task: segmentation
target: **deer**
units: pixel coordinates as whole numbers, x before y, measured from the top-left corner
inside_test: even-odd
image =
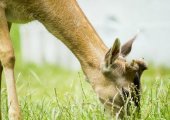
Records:
[[[99,99],[106,109],[115,116],[119,113],[120,118],[124,118],[123,117],[125,113],[123,108],[125,104],[124,100],[122,96],[127,96],[135,91],[136,97],[131,96],[134,103],[139,109],[140,105],[140,78],[143,72],[143,71],[147,69],[147,65],[145,61],[140,59],[129,62],[126,61],[126,57],[131,51],[132,45],[136,37],[132,38],[123,45],[121,45],[120,40],[116,39],[113,45],[110,49],[106,46],[97,33],[79,6],[76,0],[0,0],[0,78],[3,70],[5,78],[7,89],[8,105],[9,109],[8,114],[10,120],[22,120],[16,89],[14,73],[15,61],[14,49],[13,48],[9,33],[12,23],[19,23],[23,24],[35,20],[37,20],[43,24],[49,32],[62,41],[72,52],[79,61],[81,65],[82,70]],[[129,86],[134,86],[134,90]],[[0,120],[2,117],[0,114]]]

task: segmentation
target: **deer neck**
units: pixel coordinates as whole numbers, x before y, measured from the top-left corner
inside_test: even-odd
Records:
[[[99,69],[100,65],[104,58],[105,54],[106,53],[108,49],[100,38],[97,34],[96,32],[85,16],[75,0],[67,1],[69,0],[61,0],[63,1],[58,1],[58,3],[54,5],[50,5],[52,10],[43,12],[43,13],[47,13],[41,16],[43,17],[38,20],[43,23],[46,27],[46,28],[63,42],[72,52],[77,58],[78,59],[85,74],[90,80],[92,75],[94,75],[93,72],[98,69]]]
[[[55,24],[57,25],[54,29],[56,30],[51,30],[74,54],[78,59],[83,68],[90,67],[97,67],[103,58],[108,49],[98,35],[78,5],[76,1],[71,1],[71,2],[66,0],[62,6],[62,8],[59,6],[57,6],[58,9],[52,13],[56,22]],[[48,21],[49,23],[49,18]],[[57,16],[56,14],[57,12]]]
[[[100,64],[104,57],[107,50],[106,46],[103,43],[99,37],[96,33],[95,31],[87,21],[86,22],[88,23],[85,23],[76,28],[75,32],[73,29],[73,34],[69,34],[71,35],[68,40],[62,40],[65,44],[73,53],[76,56],[80,63],[83,69],[86,68],[94,68],[92,69],[99,67]]]
[[[63,36],[69,39],[61,39],[64,43],[72,52],[77,58],[79,61],[81,65],[83,71],[88,78],[91,79],[91,75],[95,75],[93,73],[97,70],[101,69],[100,68],[100,64],[103,62],[104,58],[105,55],[108,49],[100,38],[87,19],[83,18],[82,23],[78,23],[80,24],[73,30],[72,28],[72,33],[70,33],[70,36]],[[90,82],[92,82],[91,80]]]
[[[97,80],[98,82],[98,77],[100,77],[98,72],[100,72],[100,66],[104,59],[105,55],[108,50],[108,49],[98,35],[91,25],[85,17],[83,17],[81,22],[77,23],[80,24],[73,30],[72,28],[72,33],[70,33],[69,39],[64,39],[62,40],[65,44],[73,53],[76,56],[80,63],[83,71],[88,81],[89,81],[93,88],[95,87]]]
[[[73,33],[76,33],[75,36],[70,37],[71,39],[63,41],[73,53],[76,56],[80,63],[83,71],[88,81],[92,86],[94,89],[97,84],[98,80],[99,75],[102,75],[98,72],[101,72],[100,67],[100,66],[104,59],[106,53],[108,49],[101,40],[99,36],[97,35],[95,31],[89,23],[87,20],[86,23],[79,26],[78,31],[73,31]]]

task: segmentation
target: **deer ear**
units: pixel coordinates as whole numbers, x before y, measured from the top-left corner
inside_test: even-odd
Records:
[[[121,54],[124,58],[125,57],[131,52],[132,46],[133,43],[137,36],[135,35],[134,37],[124,44],[121,48]]]
[[[105,57],[105,61],[106,65],[107,66],[111,65],[118,57],[120,53],[120,42],[118,38],[117,38],[114,43],[112,47],[107,53]]]

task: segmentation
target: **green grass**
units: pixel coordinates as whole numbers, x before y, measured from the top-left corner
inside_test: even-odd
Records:
[[[108,120],[109,118],[107,114],[105,113],[102,105],[93,91],[91,87],[84,79],[82,72],[68,71],[53,65],[47,65],[40,66],[33,64],[27,64],[23,63],[20,59],[19,46],[19,36],[17,26],[16,24],[14,28],[13,26],[12,38],[14,42],[14,47],[16,51],[17,59],[15,73],[17,84],[17,90],[22,111],[22,115],[24,120]],[[170,69],[165,67],[156,67],[150,66],[148,70],[143,74],[142,79],[142,87],[141,110],[141,120],[169,120],[170,116]],[[1,93],[2,105],[2,112],[3,120],[7,120],[8,119],[7,115],[8,111],[7,102],[6,95],[7,97],[5,81],[3,76]],[[127,119],[133,119],[131,116]]]
[[[50,65],[38,66],[31,64],[27,65],[23,65],[22,66],[17,65],[16,70],[17,88],[21,105],[22,110],[22,114],[25,120],[86,120],[107,120],[108,118],[107,114],[104,113],[103,107],[98,100],[92,89],[88,83],[83,80],[83,76],[81,72],[72,72]],[[170,117],[170,81],[170,69],[160,68],[151,68],[143,74],[142,81],[142,95],[141,104],[142,120],[168,120]],[[2,107],[3,117],[7,118],[7,113],[6,90],[5,85],[3,79],[2,91],[1,89],[2,97]]]

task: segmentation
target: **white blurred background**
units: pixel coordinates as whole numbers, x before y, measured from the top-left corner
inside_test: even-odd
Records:
[[[89,20],[105,43],[109,48],[113,43],[115,38],[119,37],[122,43],[126,42],[130,38],[135,35],[137,31],[140,31],[139,35],[133,46],[133,49],[128,59],[135,58],[139,58],[143,57],[146,60],[153,63],[153,64],[160,65],[170,66],[169,61],[170,63],[170,4],[170,0],[77,0],[80,6]],[[55,64],[68,69],[77,70],[81,68],[77,60],[69,50],[58,40],[49,33],[47,31],[41,24],[36,21],[20,26],[21,38],[21,44],[22,58],[27,62],[31,62],[40,64],[47,63]]]

